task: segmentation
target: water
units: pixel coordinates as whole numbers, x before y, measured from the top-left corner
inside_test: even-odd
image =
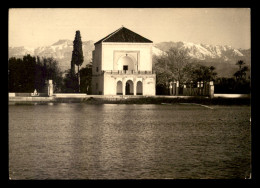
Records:
[[[211,106],[213,109],[195,105],[127,105],[119,104],[92,105],[77,103],[67,103],[53,104],[47,105],[9,105],[9,178],[14,179],[158,179],[209,178],[219,179],[240,178],[244,179],[251,172],[251,143],[250,106]]]

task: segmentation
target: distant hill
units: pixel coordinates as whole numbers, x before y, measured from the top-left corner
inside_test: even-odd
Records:
[[[155,48],[156,47],[163,51],[167,51],[172,47],[180,49],[187,49],[190,56],[190,57],[198,60],[207,61],[213,61],[218,62],[235,64],[236,61],[241,59],[245,61],[249,64],[251,63],[250,58],[251,60],[251,50],[249,49],[237,49],[230,47],[232,46],[223,45],[225,46],[218,45],[198,44],[187,42],[163,42],[155,44]]]
[[[55,43],[49,46],[45,46],[39,47],[35,49],[31,49],[21,46],[23,47],[9,47],[9,57],[15,57],[20,58],[27,54],[29,54],[33,56],[48,57],[52,57],[56,59],[58,61],[62,71],[64,71],[70,68],[73,46],[73,41],[69,40],[60,40]],[[84,61],[81,67],[85,67],[84,66],[92,61],[92,52],[94,49],[94,41],[84,41],[82,42]]]
[[[216,67],[216,71],[220,77],[232,77],[235,72],[237,71],[238,67],[239,66],[235,65],[238,60],[243,60],[250,69],[251,67],[251,49],[236,49],[230,46],[224,45],[225,46],[218,45],[198,44],[187,42],[163,42],[155,44],[155,47],[163,51],[168,51],[171,47],[179,49],[183,49],[187,50],[189,55],[193,61],[201,64],[210,66],[211,65]]]
[[[250,69],[251,66],[251,49],[236,49],[229,46],[223,45],[225,46],[217,45],[216,46],[205,44],[196,44],[188,42],[162,42],[153,45],[153,54],[158,56],[163,54],[172,47],[180,49],[187,49],[189,55],[193,60],[202,64],[215,66],[219,76],[225,76],[227,77],[232,76],[238,67],[234,64],[239,60],[244,60]],[[53,57],[58,61],[62,71],[69,69],[70,65],[73,47],[73,41],[65,39],[58,41],[51,45],[39,47],[35,49],[24,47],[9,47],[9,57],[15,57],[20,58],[27,54],[31,54],[32,56],[49,57]],[[92,52],[94,49],[94,41],[90,40],[90,41],[82,41],[83,47],[84,61],[82,66],[84,66],[88,63],[92,61]]]

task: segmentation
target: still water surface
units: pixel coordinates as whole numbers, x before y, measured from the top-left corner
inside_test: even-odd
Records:
[[[211,106],[213,109],[192,105],[119,105],[115,104],[93,105],[74,103],[61,103],[49,105],[9,105],[9,178],[14,179],[155,179],[171,178],[175,179],[192,178],[244,178],[249,175],[251,167],[251,145],[250,106]]]

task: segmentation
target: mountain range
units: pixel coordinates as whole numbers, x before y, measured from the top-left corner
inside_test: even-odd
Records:
[[[164,51],[170,50],[168,49],[172,47],[180,49],[184,49],[188,51],[188,55],[192,58],[195,59],[202,61],[208,61],[223,62],[234,63],[238,60],[242,59],[245,61],[250,61],[251,57],[251,50],[249,49],[236,49],[226,45],[215,45],[201,44],[197,44],[189,42],[162,42],[154,45],[161,50]]]
[[[32,48],[28,48],[23,46],[21,47],[9,47],[9,58],[12,57],[20,58],[27,54],[29,54],[33,56],[46,57],[52,57],[56,59],[57,60],[62,71],[64,71],[70,68],[71,64],[71,60],[73,48],[73,41],[64,39],[65,40],[60,40],[53,44],[48,46],[42,46],[34,49]],[[92,61],[92,52],[94,49],[94,41],[84,41],[83,43],[82,41],[82,45],[84,60],[82,66],[84,66],[88,63]]]
[[[225,76],[227,77],[232,76],[238,67],[234,64],[239,60],[243,60],[250,69],[251,65],[251,49],[236,49],[230,46],[224,45],[219,45],[197,44],[189,42],[162,42],[154,44],[153,49],[153,54],[158,56],[163,54],[172,47],[180,49],[185,49],[188,51],[188,55],[195,61],[208,66],[212,65],[216,67],[216,70],[219,76]],[[9,47],[9,58],[12,57],[20,58],[27,54],[34,56],[45,57],[52,57],[57,60],[62,71],[64,71],[70,68],[70,65],[73,47],[73,41],[65,39],[64,40],[60,40],[53,44],[48,46],[42,46],[37,48],[19,47]],[[82,66],[83,67],[87,64],[92,61],[92,52],[94,49],[94,41],[90,40],[91,41],[83,41],[82,43],[84,59]]]
[[[217,45],[201,44],[197,44],[189,42],[163,42],[153,45],[157,48],[164,52],[168,51],[171,47],[187,50],[190,57],[193,61],[207,66],[214,66],[218,75],[218,77],[232,77],[234,73],[238,70],[238,65],[237,67],[236,62],[239,60],[243,60],[249,68],[250,71],[251,67],[251,49],[237,49],[230,46],[224,45]],[[250,74],[250,72],[247,73]]]

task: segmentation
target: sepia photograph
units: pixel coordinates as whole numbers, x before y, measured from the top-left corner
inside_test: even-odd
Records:
[[[252,175],[251,94],[251,8],[8,8],[8,180],[130,180],[221,179],[252,179]]]

